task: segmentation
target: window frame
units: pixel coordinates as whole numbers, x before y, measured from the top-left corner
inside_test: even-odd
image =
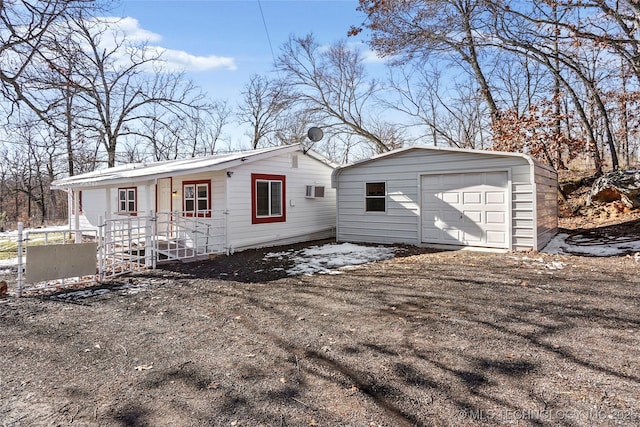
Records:
[[[211,217],[212,213],[212,205],[211,180],[191,180],[191,181],[182,181],[182,205],[183,215],[189,217]],[[193,210],[187,210],[186,188],[191,186],[194,186]],[[206,198],[200,198],[198,194],[198,186],[206,186],[207,190],[207,194]],[[204,210],[199,209],[199,201],[206,200],[207,209],[203,211]]]
[[[272,223],[281,222],[286,222],[286,175],[262,174],[251,174],[251,208],[252,224]],[[269,201],[269,209],[270,213],[267,215],[258,215],[257,211],[258,207],[258,190],[257,186],[259,182],[269,182],[269,193],[268,197]],[[271,212],[271,207],[273,203],[273,200],[271,192],[271,183],[275,182],[279,182],[281,190],[280,193],[280,201],[281,213],[277,215],[273,215]]]
[[[364,189],[364,209],[365,213],[379,214],[387,212],[387,181],[372,181],[370,182],[365,182]],[[368,186],[373,184],[377,185],[382,184],[384,189],[384,195],[369,195]],[[384,204],[383,210],[374,210],[369,208],[369,200],[383,200]]]
[[[117,204],[118,208],[117,211],[119,215],[124,215],[137,216],[138,212],[138,197],[137,187],[120,187],[117,189],[118,195]],[[125,204],[125,209],[123,210],[121,205],[124,201]],[[121,197],[122,192],[124,192],[125,196],[124,200]],[[133,192],[133,200],[130,196],[130,192]],[[130,204],[133,203],[133,209],[130,209]]]

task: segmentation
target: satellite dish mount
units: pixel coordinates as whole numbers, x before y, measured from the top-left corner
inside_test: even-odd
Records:
[[[310,141],[312,141],[312,144],[304,150],[305,155],[309,149],[310,149],[313,144],[314,143],[320,141],[323,137],[323,130],[318,127],[312,127],[308,129],[307,136]]]

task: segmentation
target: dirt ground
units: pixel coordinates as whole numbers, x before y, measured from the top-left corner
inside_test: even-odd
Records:
[[[394,259],[343,270],[341,274],[286,277],[289,259],[263,258],[267,250],[253,250],[190,264],[170,264],[77,293],[0,299],[0,426],[441,426],[456,425],[579,426],[640,425],[640,258],[633,255],[603,258],[527,253],[444,252],[404,246]],[[640,239],[638,213],[614,214],[590,221],[569,215],[560,220],[565,232]]]

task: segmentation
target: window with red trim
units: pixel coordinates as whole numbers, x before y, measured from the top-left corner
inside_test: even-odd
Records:
[[[183,210],[186,216],[211,217],[211,180],[202,180],[200,181],[183,181]]]
[[[137,215],[137,189],[134,187],[130,187],[126,188],[118,188],[118,213],[122,214],[131,215]]]
[[[286,222],[286,207],[285,203],[286,197],[286,177],[282,175],[258,174],[252,174],[252,223],[257,224],[261,223]]]

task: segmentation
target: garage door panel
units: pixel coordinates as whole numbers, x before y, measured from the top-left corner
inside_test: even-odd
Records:
[[[465,223],[470,223],[474,225],[479,223],[482,222],[482,211],[477,211],[465,210],[463,213],[464,218],[466,219]]]
[[[463,242],[466,244],[473,244],[482,243],[483,239],[483,235],[481,234],[477,234],[469,233],[465,232],[463,235],[464,237]]]
[[[459,244],[461,241],[461,234],[460,230],[454,229],[444,229],[443,232],[442,236],[444,240],[448,243]]]
[[[485,174],[485,178],[484,183],[487,185],[501,188],[505,188],[508,183],[508,178],[506,173],[502,172],[489,172]]]
[[[501,231],[487,231],[486,235],[487,241],[488,244],[493,245],[506,245],[507,243],[507,235],[505,232]]]
[[[439,175],[437,180],[438,180],[444,190],[451,188],[459,188],[463,184],[462,180],[462,176],[459,174],[445,174],[443,175]]]
[[[435,222],[439,217],[439,211],[435,210],[423,210],[422,213],[423,222]]]
[[[504,172],[483,172],[481,173],[459,173],[423,176],[421,180],[422,202],[422,240],[426,243],[434,243],[509,248],[508,174]]]
[[[479,191],[466,191],[464,192],[463,193],[463,204],[467,205],[470,204],[478,204],[482,203],[482,193]]]
[[[486,224],[497,224],[501,225],[506,224],[506,217],[505,212],[501,211],[488,211],[484,214],[486,215]]]
[[[426,227],[422,229],[423,238],[425,238],[431,240],[439,240],[441,239],[442,231],[440,228],[434,228],[432,227],[428,228]]]
[[[441,210],[439,216],[444,223],[449,224],[459,224],[463,221],[462,220],[460,212],[456,211],[448,210],[443,210],[442,212]]]
[[[455,205],[460,203],[460,194],[457,192],[443,192],[442,195],[441,200],[446,203]]]
[[[482,173],[469,173],[465,174],[460,174],[463,178],[461,181],[464,187],[468,187],[483,183],[484,182],[484,178]]]
[[[495,204],[504,205],[505,203],[505,191],[488,191],[485,193],[486,203],[489,204]]]

